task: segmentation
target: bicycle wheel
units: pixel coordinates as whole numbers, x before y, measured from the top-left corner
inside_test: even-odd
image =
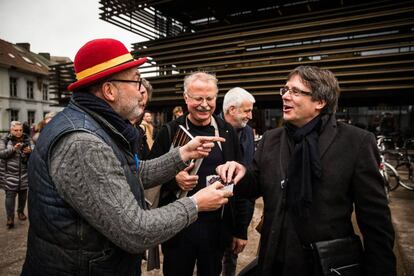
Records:
[[[413,180],[414,163],[410,162],[404,162],[406,163],[402,163],[398,166],[400,173],[401,171],[400,183],[403,187],[411,191],[414,191],[414,178]]]
[[[390,164],[386,162],[384,162],[384,180],[388,182],[389,190],[392,191],[396,189],[401,182],[400,179],[399,175],[395,168]]]

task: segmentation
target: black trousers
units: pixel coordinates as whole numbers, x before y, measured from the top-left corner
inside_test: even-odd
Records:
[[[27,190],[14,191],[6,190],[5,193],[6,193],[6,197],[5,204],[7,216],[8,218],[13,217],[14,217],[16,196],[18,195],[18,205],[17,212],[22,213],[23,213],[25,208],[27,196]]]
[[[222,266],[222,260],[226,244],[223,241],[222,225],[223,221],[219,218],[213,219],[200,216],[197,221],[185,229],[168,241],[162,244],[162,248],[164,257],[163,268],[163,272],[165,276],[192,276],[196,264],[197,266],[197,275],[202,276],[211,276],[220,275]]]

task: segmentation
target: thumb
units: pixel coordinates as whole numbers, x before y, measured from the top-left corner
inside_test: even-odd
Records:
[[[225,186],[224,185],[218,181],[215,182],[211,185],[210,186],[214,187],[212,188],[216,190],[221,189]]]
[[[193,169],[195,165],[194,162],[191,162],[189,166],[184,169],[184,171],[188,172],[189,171]]]

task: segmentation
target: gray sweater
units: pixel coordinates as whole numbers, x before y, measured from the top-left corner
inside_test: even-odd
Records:
[[[144,210],[140,208],[131,191],[120,163],[110,147],[101,139],[91,134],[82,132],[76,132],[62,138],[54,148],[51,157],[50,173],[60,196],[69,204],[89,223],[119,247],[131,253],[138,253],[167,240],[197,219],[197,208],[190,198],[182,198],[164,207],[150,210]],[[147,188],[161,184],[172,178],[180,171],[186,167],[179,154],[178,147],[158,158],[140,162],[139,177],[142,183],[136,183]]]

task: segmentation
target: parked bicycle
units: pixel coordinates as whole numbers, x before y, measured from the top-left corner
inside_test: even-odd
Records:
[[[398,168],[403,166],[408,166],[409,169],[413,164],[410,155],[408,155],[408,150],[406,155],[397,147],[393,147],[392,151],[388,146],[387,148],[387,143],[390,144],[390,140],[383,136],[379,136],[377,140],[377,144],[379,149],[381,158],[380,169],[381,174],[384,180],[384,188],[387,194],[388,199],[389,197],[389,192],[394,190],[401,186],[407,190],[414,191],[414,184],[412,181],[412,175],[411,180],[403,181],[397,169]],[[390,157],[391,156],[397,161],[397,166],[395,167],[390,163],[386,157]]]
[[[384,151],[380,151],[381,160],[380,164],[379,169],[384,181],[384,188],[388,201],[390,198],[390,192],[396,189],[401,183],[400,177],[398,172],[390,163],[386,162],[384,154]]]
[[[399,152],[399,157],[397,160],[396,169],[400,171],[404,176],[404,183],[405,185],[410,187],[411,190],[414,190],[414,138],[410,138],[410,139],[405,140],[403,147],[398,150]]]

